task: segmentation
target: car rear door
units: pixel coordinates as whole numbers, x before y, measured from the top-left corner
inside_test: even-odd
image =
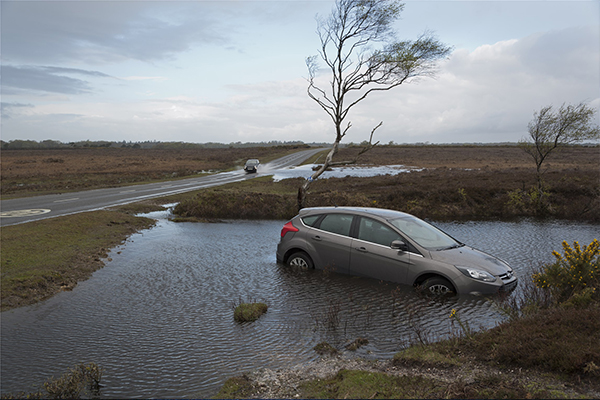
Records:
[[[350,257],[350,252],[352,240],[350,236],[350,230],[352,223],[353,215],[337,213],[332,213],[324,216],[316,226],[307,232],[307,239],[314,249],[315,253],[313,260],[316,268],[329,270],[342,273],[348,273]]]
[[[356,237],[352,243],[349,273],[354,275],[370,277],[376,279],[406,284],[407,282],[407,274],[410,264],[410,253],[391,248],[392,241],[399,240],[406,242],[404,238],[388,225],[370,218],[360,216],[357,225]]]

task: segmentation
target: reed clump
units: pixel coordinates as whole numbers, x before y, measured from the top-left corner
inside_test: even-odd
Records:
[[[260,302],[241,302],[234,306],[234,317],[235,321],[240,322],[251,322],[255,321],[262,315],[267,312],[268,308],[267,304]]]

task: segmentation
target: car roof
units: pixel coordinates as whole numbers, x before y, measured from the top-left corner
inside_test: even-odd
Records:
[[[299,213],[300,216],[312,215],[324,213],[349,213],[378,216],[388,220],[391,219],[404,218],[408,217],[415,218],[413,215],[399,211],[386,209],[367,207],[310,207],[301,209]]]
[[[248,159],[246,163],[259,163],[259,160],[257,159]]]

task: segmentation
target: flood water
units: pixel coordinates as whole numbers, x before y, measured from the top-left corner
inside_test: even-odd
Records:
[[[452,308],[475,329],[492,327],[503,318],[489,301],[475,297],[460,297],[442,301],[418,295],[411,289],[362,278],[357,278],[319,271],[294,270],[276,263],[275,251],[283,221],[242,221],[218,223],[174,223],[167,220],[167,213],[152,213],[160,221],[154,228],[132,236],[128,242],[111,252],[105,267],[70,292],[65,292],[42,303],[1,313],[1,388],[3,393],[32,390],[53,375],[58,376],[78,362],[95,362],[104,368],[102,398],[212,397],[228,377],[259,368],[279,369],[318,358],[312,347],[325,340],[342,350],[345,357],[388,358],[415,338],[417,330],[432,339],[447,337],[452,328],[449,316]],[[521,221],[517,222],[448,222],[435,224],[456,238],[508,261],[521,279],[528,279],[529,268],[552,260],[551,250],[560,250],[562,240],[589,244],[600,232],[600,226],[577,223]],[[259,299],[269,305],[268,312],[253,323],[239,324],[234,321],[232,303]],[[359,337],[366,337],[370,343],[355,352],[345,351],[343,346]]]
[[[361,165],[347,165],[349,166],[336,167],[325,171],[319,179],[338,178],[342,178],[347,176],[358,177],[369,177],[381,175],[397,175],[397,174],[424,170],[422,168],[400,165],[365,166]],[[293,178],[308,178],[314,173],[314,169],[319,166],[316,164],[307,164],[276,170],[273,175],[273,180],[277,182],[284,179]]]

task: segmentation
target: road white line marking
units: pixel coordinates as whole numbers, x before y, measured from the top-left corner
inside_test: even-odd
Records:
[[[79,198],[69,198],[71,199],[67,199],[57,200],[53,202],[55,203],[60,203],[74,201],[79,200]]]

